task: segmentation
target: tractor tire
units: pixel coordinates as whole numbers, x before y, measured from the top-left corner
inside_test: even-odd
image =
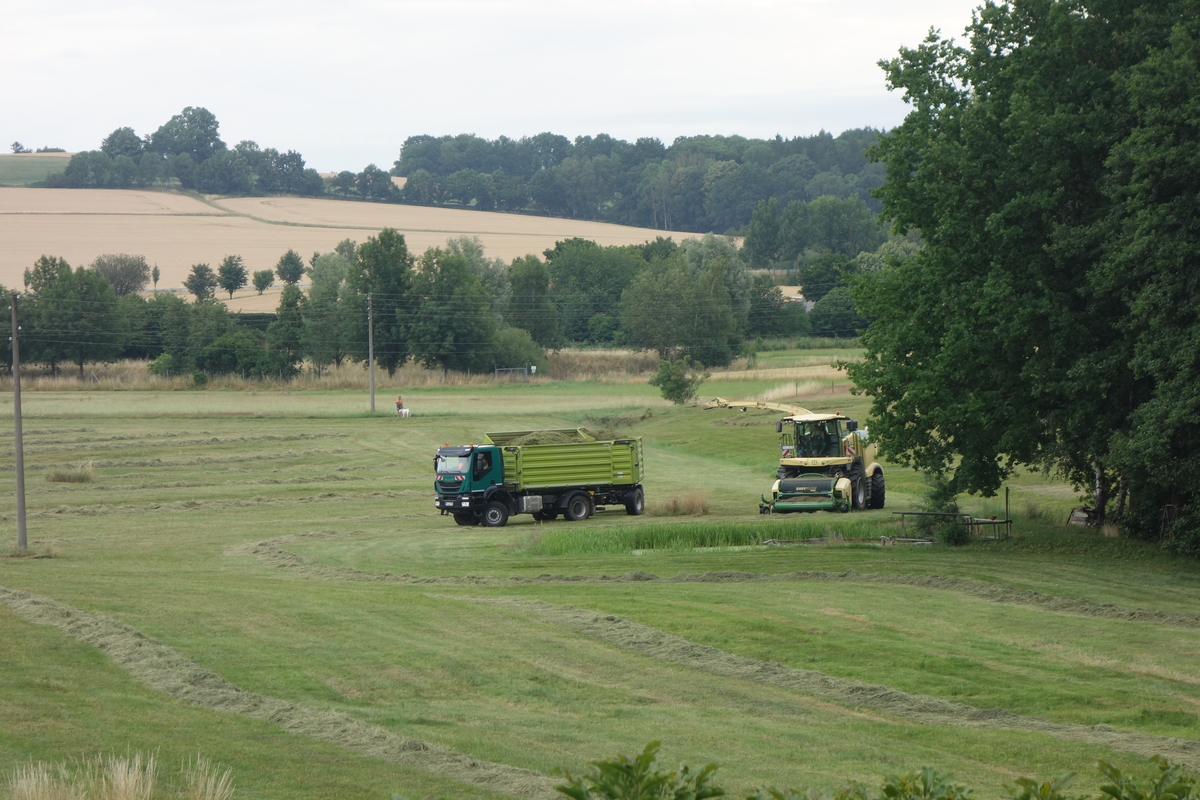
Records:
[[[591,515],[592,511],[591,499],[586,493],[578,492],[567,498],[564,516],[568,521],[581,521],[586,519]]]
[[[644,492],[640,486],[635,488],[632,494],[626,498],[625,508],[628,515],[642,515],[645,510]]]
[[[798,477],[800,474],[800,470],[798,467],[780,466],[777,471],[776,476],[777,479],[789,479]]]
[[[461,526],[473,526],[479,524],[480,520],[473,513],[467,512],[460,512],[452,514],[456,523]]]
[[[880,509],[884,508],[885,502],[885,478],[882,470],[877,470],[875,474],[871,476],[871,496],[868,507],[872,509]]]
[[[494,501],[487,504],[481,518],[481,524],[486,527],[501,527],[507,524],[509,516],[507,505]]]
[[[861,467],[855,464],[849,470],[845,476],[851,483],[851,497],[850,510],[856,511],[865,510],[867,501],[867,493],[866,480],[863,476]]]

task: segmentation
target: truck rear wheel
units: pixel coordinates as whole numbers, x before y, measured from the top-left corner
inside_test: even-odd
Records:
[[[580,521],[588,518],[591,514],[592,508],[590,499],[587,494],[580,492],[570,496],[567,501],[564,513],[565,518],[572,521]]]
[[[541,511],[534,512],[532,516],[537,520],[542,521],[553,521],[557,516],[557,512],[551,509],[545,509]]]
[[[639,515],[643,514],[645,509],[644,494],[640,486],[635,488],[633,492],[626,498],[625,508],[628,515]]]
[[[484,510],[481,521],[485,527],[502,527],[507,523],[509,515],[507,507],[502,503],[493,501],[487,504]]]
[[[452,514],[456,523],[461,526],[471,526],[479,524],[479,519],[474,514],[467,512],[461,512]]]

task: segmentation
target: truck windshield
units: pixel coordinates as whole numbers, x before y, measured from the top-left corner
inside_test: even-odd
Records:
[[[456,473],[463,474],[467,473],[470,469],[471,460],[469,456],[443,456],[437,457],[437,473]]]

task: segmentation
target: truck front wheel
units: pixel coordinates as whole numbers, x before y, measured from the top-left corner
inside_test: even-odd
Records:
[[[591,505],[589,497],[583,493],[576,493],[567,500],[566,507],[564,513],[565,518],[571,521],[580,521],[586,519],[591,513]]]
[[[502,527],[507,523],[509,515],[507,507],[503,503],[492,501],[486,506],[483,513],[481,521],[485,527]]]

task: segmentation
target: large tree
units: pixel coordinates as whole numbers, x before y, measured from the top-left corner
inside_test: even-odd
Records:
[[[440,367],[444,370],[490,369],[495,365],[493,351],[497,325],[490,311],[488,294],[478,276],[463,256],[438,248],[431,248],[422,255],[412,281],[411,295],[414,308],[408,318],[407,333],[414,357],[428,368]]]
[[[352,318],[354,356],[366,360],[368,347],[367,300],[370,294],[373,304],[375,361],[391,375],[407,360],[409,353],[406,329],[410,309],[407,294],[413,270],[413,259],[409,252],[403,235],[391,228],[385,228],[358,247],[347,276],[349,294],[344,301],[347,305],[346,313]]]
[[[228,255],[222,261],[218,268],[217,275],[218,284],[224,290],[228,292],[231,300],[234,293],[247,285],[247,272],[241,255]]]
[[[141,291],[151,276],[151,269],[144,256],[123,254],[106,254],[97,257],[91,264],[91,268],[105,277],[112,286],[118,297]]]
[[[60,361],[70,361],[78,367],[80,379],[84,378],[84,366],[87,362],[115,360],[121,355],[128,333],[128,323],[111,285],[99,272],[81,267],[73,271],[64,260],[42,256],[30,274],[30,287],[35,293],[31,318],[31,359],[49,364],[54,370]]]
[[[860,278],[855,288],[861,312],[876,319],[865,335],[866,358],[849,369],[858,386],[873,396],[874,428],[891,458],[952,477],[957,488],[992,494],[1019,464],[1058,470],[1091,491],[1102,512],[1114,482],[1134,490],[1151,485],[1155,468],[1184,502],[1196,495],[1198,478],[1186,474],[1178,452],[1160,452],[1156,468],[1137,461],[1119,444],[1157,436],[1183,442],[1158,424],[1187,421],[1174,400],[1168,417],[1152,412],[1174,377],[1195,366],[1199,348],[1163,349],[1166,342],[1186,343],[1195,322],[1195,305],[1195,212],[1194,155],[1197,144],[1195,117],[1187,117],[1198,90],[1193,45],[1200,6],[1196,1],[1139,3],[1110,0],[1016,0],[979,9],[963,47],[933,35],[885,65],[890,87],[903,90],[912,110],[902,125],[883,137],[875,153],[887,166],[883,211],[903,230],[919,229],[926,246],[910,259]]]

